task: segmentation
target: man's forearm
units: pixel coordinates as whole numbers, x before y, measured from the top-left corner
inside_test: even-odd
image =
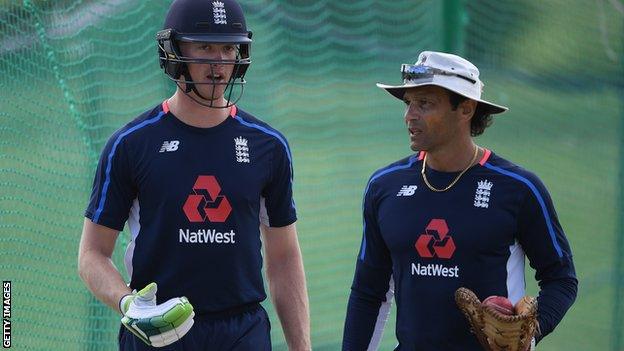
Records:
[[[308,300],[305,278],[301,254],[298,249],[274,264],[267,265],[267,273],[272,300],[281,323],[289,349],[294,351],[305,350],[311,350],[310,331],[310,324]]]
[[[538,317],[540,329],[540,335],[536,338],[538,342],[544,337],[553,331],[563,318],[566,313],[576,299],[578,282],[576,278],[569,278],[565,279],[560,279],[547,282],[540,282],[541,291],[538,300]]]
[[[131,292],[122,278],[119,272],[109,258],[90,252],[86,252],[80,255],[79,260],[79,275],[96,298],[115,310],[119,312],[118,302],[122,296]]]

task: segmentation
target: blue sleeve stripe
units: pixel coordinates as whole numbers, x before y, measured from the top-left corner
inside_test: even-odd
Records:
[[[542,196],[541,195],[538,190],[533,183],[526,178],[520,175],[503,169],[492,165],[488,161],[484,166],[490,169],[511,177],[520,181],[527,185],[532,191],[539,203],[547,225],[548,230],[552,243],[558,254],[559,258],[562,258],[563,256],[562,250],[556,239],[556,236],[552,224],[551,218]]]
[[[246,121],[239,116],[238,115],[234,117],[237,120],[242,124],[249,127],[257,129],[265,133],[273,136],[277,138],[282,144],[286,150],[287,155],[291,166],[291,177],[292,175],[292,158],[290,150],[286,142],[283,137],[276,132],[265,127],[255,124]]]
[[[98,223],[101,213],[105,204],[107,191],[110,183],[110,174],[112,162],[117,147],[123,138],[129,134],[147,125],[152,124],[160,120],[165,113],[166,112],[161,111],[157,116],[151,119],[146,120],[130,128],[124,132],[119,135],[115,141],[108,155],[107,160],[107,164],[105,174],[105,181],[102,189],[102,193],[99,204],[94,216],[93,221],[94,223]]]
[[[365,231],[366,233],[366,221],[364,218],[363,223],[363,238],[360,251],[360,260],[363,261],[365,257],[366,238]]]
[[[362,206],[362,212],[364,212],[364,203],[371,183],[375,180],[384,175],[398,170],[410,168],[416,161],[418,155],[412,155],[408,160],[408,164],[398,165],[394,166],[380,171],[372,176],[367,185],[364,194],[364,200]],[[366,233],[366,221],[363,217],[363,238],[361,247],[360,252],[360,260],[364,260],[365,256],[366,238],[365,231]]]
[[[237,114],[234,118],[240,123],[248,127],[254,128],[277,138],[285,148],[287,156],[289,160],[291,174],[290,175],[290,183],[292,188],[293,178],[293,168],[292,157],[291,152],[286,141],[280,134],[275,131],[260,125],[248,122],[238,115]],[[292,202],[293,208],[296,208],[295,203],[293,197]]]

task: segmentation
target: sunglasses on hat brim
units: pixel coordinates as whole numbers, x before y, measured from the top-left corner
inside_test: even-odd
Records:
[[[404,81],[410,81],[426,79],[432,79],[435,75],[454,76],[463,79],[473,84],[476,84],[477,80],[452,72],[450,72],[428,66],[421,65],[407,64],[402,64],[401,69],[402,77]]]

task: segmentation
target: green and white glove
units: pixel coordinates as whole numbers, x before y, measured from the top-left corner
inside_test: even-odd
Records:
[[[147,344],[154,347],[162,347],[170,344],[182,338],[190,329],[193,325],[194,321],[193,319],[194,315],[193,307],[185,297],[173,298],[159,305],[156,304],[156,299],[157,283],[151,283],[138,292],[134,291],[133,294],[126,295],[121,299],[119,305],[124,317],[120,320],[126,328]]]

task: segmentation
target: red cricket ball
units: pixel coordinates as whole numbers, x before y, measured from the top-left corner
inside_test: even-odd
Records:
[[[506,315],[514,315],[514,307],[510,300],[505,297],[499,296],[491,296],[487,298],[481,303],[484,305],[490,306],[499,312]]]

